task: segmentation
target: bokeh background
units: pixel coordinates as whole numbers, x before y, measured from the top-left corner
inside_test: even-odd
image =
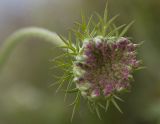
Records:
[[[35,38],[36,39],[30,39],[30,42],[24,42],[18,45],[5,65],[0,75],[0,124],[70,124],[71,109],[65,106],[72,101],[63,102],[63,93],[55,94],[55,87],[48,87],[55,81],[53,74],[59,70],[52,69],[53,63],[48,60],[50,60],[61,53],[57,48]],[[107,113],[102,112],[103,120],[100,121],[96,115],[89,112],[88,106],[83,103],[80,109],[80,112],[76,114],[72,123],[75,124],[140,124],[160,124],[160,0],[109,0],[109,8],[110,16],[117,14],[121,14],[116,24],[130,23],[129,22],[135,19],[135,23],[129,31],[128,35],[133,37],[133,40],[137,42],[144,41],[145,42],[139,51],[139,57],[143,60],[144,64],[147,68],[143,70],[138,71],[134,74],[135,78],[135,82],[132,83],[132,91],[129,93],[123,96],[125,103],[119,103],[124,113],[125,114],[120,114],[112,105]],[[36,26],[45,28],[66,36],[68,29],[73,27],[75,21],[80,20],[80,13],[82,9],[87,15],[98,11],[102,16],[105,6],[105,0],[0,0],[0,45],[2,45],[6,38],[16,30],[25,27],[32,26]]]

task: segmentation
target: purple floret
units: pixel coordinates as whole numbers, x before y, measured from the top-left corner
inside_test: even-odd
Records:
[[[133,71],[140,66],[140,61],[137,60],[136,51],[137,45],[132,43],[131,41],[126,38],[120,38],[117,40],[112,40],[105,38],[96,37],[87,41],[85,41],[85,45],[83,45],[82,51],[80,56],[86,56],[84,60],[80,62],[77,59],[75,66],[79,67],[80,69],[84,71],[84,73],[80,75],[76,75],[74,76],[80,80],[75,81],[77,82],[75,83],[83,83],[85,87],[86,82],[90,86],[85,89],[88,89],[82,92],[86,92],[86,97],[90,97],[91,99],[94,95],[94,99],[96,97],[102,96],[103,97],[107,97],[115,93],[121,92],[122,90],[127,89],[130,87],[130,81],[133,77],[132,76]]]

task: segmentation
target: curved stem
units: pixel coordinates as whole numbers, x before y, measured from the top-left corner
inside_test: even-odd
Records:
[[[47,42],[51,43],[52,45],[59,46],[63,45],[63,43],[61,39],[59,38],[57,34],[45,29],[41,28],[34,27],[31,27],[27,28],[21,29],[14,33],[7,39],[6,40],[2,46],[0,50],[0,69],[2,68],[5,62],[6,62],[9,57],[9,56],[14,48],[15,48],[17,44],[24,41],[24,39],[29,38],[35,37],[36,38],[42,39]]]

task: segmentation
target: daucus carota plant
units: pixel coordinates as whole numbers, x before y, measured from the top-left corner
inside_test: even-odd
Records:
[[[87,101],[90,108],[97,113],[97,114],[101,119],[99,108],[108,109],[110,102],[121,112],[122,112],[116,101],[117,100],[123,101],[119,96],[119,94],[130,89],[131,85],[130,83],[133,79],[133,74],[132,76],[133,71],[139,68],[141,62],[137,58],[137,47],[141,44],[135,44],[128,38],[124,36],[127,31],[133,22],[127,25],[122,25],[117,27],[113,22],[119,16],[115,16],[109,20],[108,17],[107,6],[103,17],[96,13],[95,15],[98,20],[94,21],[92,15],[86,22],[85,16],[82,15],[82,23],[75,23],[76,27],[71,31],[74,35],[74,39],[70,33],[68,39],[64,37],[60,36],[63,41],[65,45],[61,47],[66,49],[66,53],[54,60],[57,64],[57,66],[62,68],[64,73],[58,81],[59,86],[57,92],[67,81],[68,85],[65,91],[67,93],[77,93],[76,99],[73,103],[73,108],[72,119],[75,112],[75,110],[78,105],[80,101],[81,96]]]
[[[130,82],[134,79],[132,73],[136,70],[140,68],[141,62],[137,58],[137,49],[140,45],[132,42],[129,38],[124,36],[127,31],[133,22],[127,25],[123,25],[117,26],[114,23],[115,19],[119,16],[115,16],[109,20],[108,16],[107,7],[106,8],[103,17],[96,13],[95,15],[90,17],[87,22],[85,16],[82,15],[82,22],[80,23],[76,22],[75,24],[76,26],[69,35],[68,39],[62,36],[57,36],[56,34],[45,29],[37,28],[28,28],[20,30],[15,33],[8,38],[2,47],[0,54],[0,69],[7,59],[13,48],[20,42],[24,39],[30,37],[36,37],[41,38],[48,42],[61,47],[66,53],[53,59],[56,64],[56,67],[63,69],[63,73],[55,84],[59,84],[56,92],[60,90],[64,85],[66,86],[65,93],[66,91],[65,98],[68,93],[73,93],[77,95],[74,101],[71,105],[73,105],[73,110],[71,119],[73,119],[76,109],[79,105],[81,96],[86,100],[91,110],[97,113],[98,117],[101,118],[99,109],[103,108],[106,112],[111,102],[120,112],[122,112],[116,101],[117,100],[123,101],[119,96],[121,93],[129,90],[131,86]]]

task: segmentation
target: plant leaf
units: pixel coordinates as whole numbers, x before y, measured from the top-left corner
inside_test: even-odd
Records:
[[[106,103],[105,111],[109,111],[108,110],[110,104],[110,100],[107,100]]]
[[[115,35],[113,34],[117,32],[127,24],[122,24],[124,25],[118,26],[119,27],[114,26],[114,29],[107,34],[107,37],[109,37],[113,35]]]
[[[79,103],[80,99],[80,92],[78,92],[74,103],[75,103],[73,109],[71,117],[71,123],[73,119],[75,114],[75,111]]]
[[[114,99],[113,97],[111,100],[114,106],[118,109],[120,113],[124,113],[122,111]]]
[[[123,36],[124,36],[124,35],[133,24],[135,21],[130,22],[126,27],[125,27],[121,33],[120,32],[119,38]]]
[[[98,103],[98,104],[101,108],[105,110],[105,106],[104,106],[100,103]]]
[[[95,105],[95,107],[94,105],[96,113],[100,120],[102,120],[100,112],[98,106]]]
[[[108,1],[107,1],[104,13],[104,23],[106,23],[108,19]]]
[[[113,97],[122,102],[123,102],[125,101],[116,95],[113,95]]]
[[[74,93],[79,91],[78,88],[76,88],[69,90],[70,89],[64,91],[67,93]]]

